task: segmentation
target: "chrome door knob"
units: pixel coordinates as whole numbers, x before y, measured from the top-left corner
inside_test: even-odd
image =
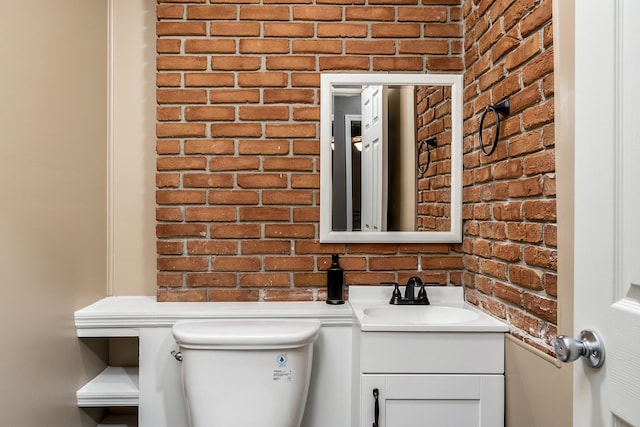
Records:
[[[554,347],[558,359],[562,362],[572,362],[582,357],[584,362],[589,366],[593,368],[600,368],[604,362],[604,347],[601,340],[597,334],[592,331],[586,330],[582,330],[577,340],[563,335],[558,336],[554,342]]]

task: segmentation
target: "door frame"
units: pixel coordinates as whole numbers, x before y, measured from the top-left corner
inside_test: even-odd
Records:
[[[574,51],[575,30],[574,11],[574,0],[553,1],[554,47],[555,119],[557,207],[558,273],[558,333],[569,333],[573,332],[574,278],[574,192],[575,182],[574,153],[575,149],[574,132],[574,74],[575,70]],[[572,371],[570,364],[562,367]]]
[[[574,97],[575,55],[575,0],[553,1],[554,74],[555,108],[556,190],[558,262],[558,311],[557,328],[558,334],[574,334],[574,215],[575,162],[574,114],[575,102]],[[560,406],[567,409],[561,414],[562,425],[573,425],[573,366],[569,364],[557,364],[563,379],[563,388],[557,392],[555,398],[560,400]]]
[[[345,114],[345,121],[344,131],[345,135],[345,162],[347,167],[351,166],[353,161],[352,156],[352,148],[353,144],[351,142],[353,137],[351,132],[352,128],[352,123],[358,121],[362,122],[362,114]],[[345,176],[346,196],[346,231],[353,231],[353,181],[352,174],[346,172]]]

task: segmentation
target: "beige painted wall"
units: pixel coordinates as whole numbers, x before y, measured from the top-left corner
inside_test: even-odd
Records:
[[[574,0],[553,1],[554,46],[555,126],[557,189],[558,237],[558,333],[571,335],[573,330],[573,177],[574,173],[573,99],[574,49]],[[571,426],[573,409],[572,386],[572,365],[561,365],[553,359],[515,340],[508,339],[506,345],[506,427],[530,427]]]
[[[555,359],[531,347],[508,335],[505,348],[506,427],[541,427],[572,426],[571,370],[560,366]]]
[[[7,2],[0,17],[0,55],[3,64],[0,73],[0,204],[0,242],[1,277],[0,320],[3,326],[3,349],[0,353],[0,426],[85,426],[96,425],[85,412],[75,406],[75,390],[103,364],[100,358],[75,337],[73,311],[104,296],[106,279],[106,2],[79,0],[29,0]]]
[[[111,124],[109,144],[109,255],[108,294],[113,295],[156,295],[155,204],[155,108],[156,104],[155,95],[155,28],[156,0],[111,0],[111,31],[113,43],[111,58]]]

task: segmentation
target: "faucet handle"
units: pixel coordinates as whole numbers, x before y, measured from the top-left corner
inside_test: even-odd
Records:
[[[424,284],[423,282],[420,286],[420,289],[417,296],[417,299],[427,305],[431,305],[430,304],[426,291]]]
[[[391,299],[389,303],[392,304],[398,304],[402,297],[400,290],[399,291],[399,286],[397,282],[381,282],[381,284],[394,285],[394,289],[393,290]]]

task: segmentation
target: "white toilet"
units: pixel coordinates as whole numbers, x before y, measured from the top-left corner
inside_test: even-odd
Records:
[[[215,319],[211,320],[185,320],[176,322],[173,328],[173,335],[180,348],[182,359],[182,377],[187,407],[192,427],[247,427],[252,426],[275,427],[299,427],[303,416],[309,384],[312,362],[313,344],[319,333],[321,324],[318,320],[284,319]]]

